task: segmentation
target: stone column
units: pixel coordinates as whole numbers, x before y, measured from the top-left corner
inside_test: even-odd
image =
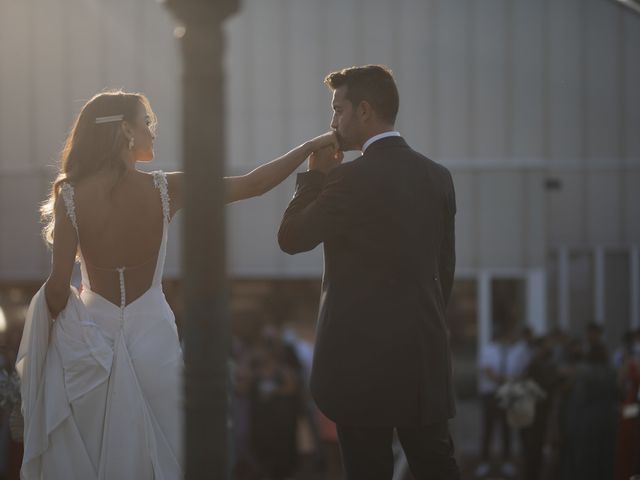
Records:
[[[184,342],[185,374],[185,466],[187,479],[225,479],[230,477],[230,439],[228,425],[229,405],[228,360],[230,352],[230,342],[225,253],[224,191],[223,184],[225,149],[224,73],[222,66],[224,43],[222,24],[226,17],[235,12],[237,0],[167,0],[164,5],[173,13],[179,25],[176,35],[181,43],[183,67],[183,151],[185,177],[185,201],[183,241],[183,276],[185,311]]]

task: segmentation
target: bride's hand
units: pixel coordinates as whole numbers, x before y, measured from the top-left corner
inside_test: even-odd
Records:
[[[339,148],[338,140],[334,131],[330,131],[323,134],[312,139],[308,143],[309,147],[314,153],[321,149],[331,146],[334,152],[338,150]]]
[[[341,163],[344,157],[342,152],[334,149],[333,145],[329,145],[319,150],[313,152],[309,158],[308,167],[309,171],[319,171],[325,174],[327,174],[335,167]]]

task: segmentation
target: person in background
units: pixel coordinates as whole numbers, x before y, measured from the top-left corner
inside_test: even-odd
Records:
[[[614,470],[614,454],[618,416],[619,392],[616,373],[610,365],[608,355],[605,346],[594,341],[584,360],[578,365],[570,380],[565,413],[561,427],[563,429],[565,441],[563,446],[561,460],[561,478],[565,480],[608,480],[613,478]]]
[[[253,379],[250,396],[251,400],[251,444],[260,472],[272,480],[282,480],[293,477],[298,464],[297,441],[297,421],[300,410],[300,381],[294,369],[286,357],[285,350],[277,337],[264,337],[263,343],[255,352],[253,364]]]
[[[480,462],[477,467],[475,473],[477,477],[483,477],[491,473],[491,446],[494,429],[497,425],[501,438],[501,473],[508,476],[515,475],[515,468],[512,457],[511,431],[507,422],[505,410],[499,406],[496,393],[501,384],[518,376],[521,372],[521,359],[522,351],[515,342],[514,328],[508,324],[499,324],[495,334],[495,340],[483,346],[480,352],[478,377],[479,381],[478,387],[482,405],[482,433],[480,449]]]
[[[634,342],[636,333],[629,331],[622,336],[622,347],[619,353],[619,358],[614,359],[614,366],[618,373],[618,382],[621,394],[621,405],[616,442],[615,475],[615,480],[626,480],[635,474],[640,474],[640,358],[634,353]]]
[[[524,480],[539,480],[543,467],[543,449],[548,431],[547,427],[554,403],[555,393],[561,380],[553,356],[553,341],[551,337],[545,336],[537,339],[533,342],[531,361],[526,370],[525,377],[535,382],[545,393],[545,397],[537,401],[535,409],[535,416],[532,424],[519,430],[523,456],[523,472]]]

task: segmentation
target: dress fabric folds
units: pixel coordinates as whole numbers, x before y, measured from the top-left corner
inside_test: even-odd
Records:
[[[81,294],[72,286],[67,306],[53,322],[50,316],[42,287],[33,298],[28,310],[16,366],[21,379],[22,406],[25,419],[24,454],[21,475],[22,480],[58,479],[63,480],[173,480],[182,478],[182,355],[174,317],[162,291],[161,281],[165,258],[169,218],[166,178],[162,172],[153,172],[162,197],[164,216],[163,234],[151,287],[129,305],[116,305],[92,290],[81,255],[83,287]]]

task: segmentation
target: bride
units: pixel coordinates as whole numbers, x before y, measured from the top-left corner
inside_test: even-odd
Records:
[[[53,251],[51,274],[30,304],[16,364],[22,383],[22,398],[25,423],[22,479],[157,479],[180,479],[183,474],[181,447],[182,437],[181,384],[182,356],[173,315],[163,295],[161,282],[166,250],[168,224],[183,204],[182,172],[143,172],[136,169],[136,162],[152,161],[155,117],[145,95],[114,91],[97,94],[82,107],[61,154],[61,169],[41,213],[46,223],[44,234]],[[315,138],[243,176],[224,178],[227,203],[259,195],[279,184],[313,152],[323,148],[338,148],[333,132]],[[80,261],[83,284],[80,292],[69,285],[75,259]]]

